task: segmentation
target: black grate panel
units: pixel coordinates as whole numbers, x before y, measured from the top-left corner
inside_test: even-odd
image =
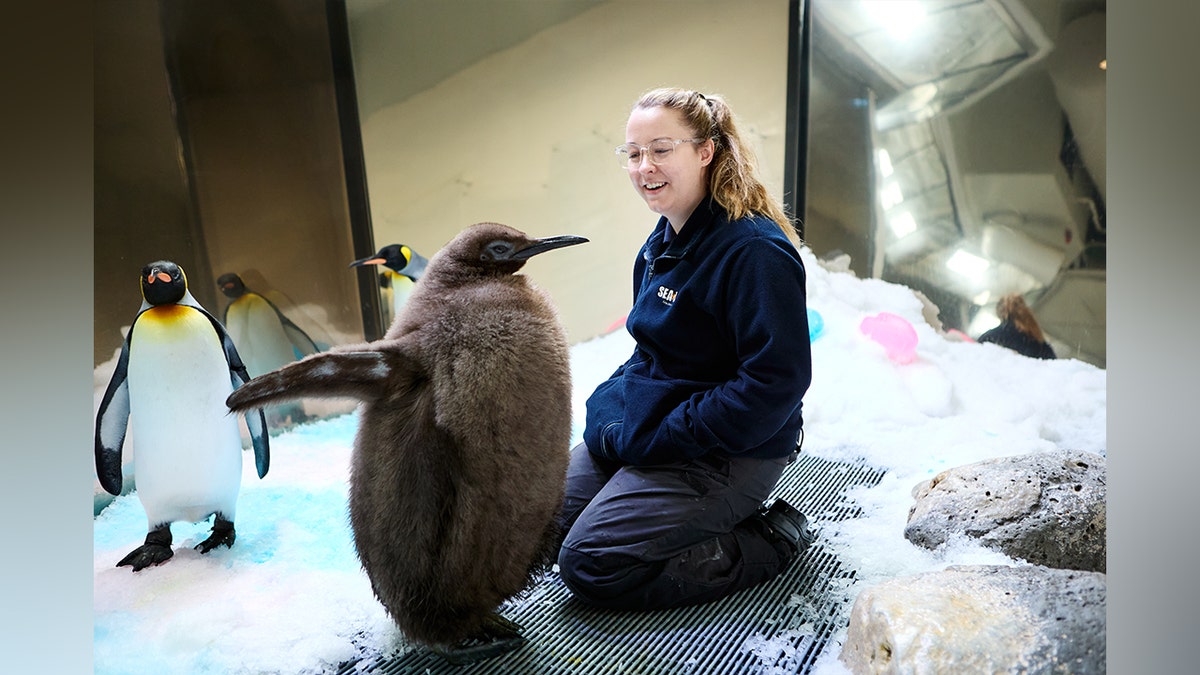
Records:
[[[577,601],[554,573],[548,574],[521,597],[506,603],[500,613],[522,626],[529,643],[508,654],[468,666],[452,666],[425,649],[415,649],[393,655],[369,655],[341,666],[336,675],[391,675],[455,673],[464,675],[603,674],[642,675],[683,674],[806,673],[834,634],[846,624],[848,596],[841,592],[856,575],[852,567],[824,547],[819,539],[786,572],[771,581],[710,604],[653,612],[618,612],[593,608]],[[885,472],[861,464],[836,462],[803,455],[786,470],[774,493],[805,512],[819,531],[821,524],[855,518],[861,510],[844,496],[849,487],[877,485]]]

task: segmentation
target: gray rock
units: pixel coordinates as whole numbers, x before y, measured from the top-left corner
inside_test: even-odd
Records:
[[[994,459],[950,469],[916,486],[904,537],[913,543],[933,550],[954,534],[966,534],[1013,558],[1057,568],[1106,572],[1106,460],[1101,456],[1086,452],[1060,451]]]
[[[852,607],[847,637],[839,658],[854,675],[874,674],[1009,673],[1068,673],[1072,675],[1089,675],[1106,673],[1106,574],[1056,569],[1035,565],[1016,566],[952,566],[942,571],[893,579],[861,592]]]

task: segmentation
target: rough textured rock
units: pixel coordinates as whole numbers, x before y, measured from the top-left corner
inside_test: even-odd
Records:
[[[1106,463],[1103,457],[1087,452],[1060,451],[994,459],[950,469],[915,487],[905,537],[913,543],[933,550],[953,534],[960,533],[980,539],[984,544],[1014,558],[1056,568],[1106,572]]]
[[[1103,573],[1055,569],[1037,565],[1017,566],[952,566],[943,571],[893,579],[859,593],[852,609],[846,642],[839,657],[854,675],[875,674],[1012,673],[1068,673],[1072,675],[1104,674],[1106,669],[1106,577]]]

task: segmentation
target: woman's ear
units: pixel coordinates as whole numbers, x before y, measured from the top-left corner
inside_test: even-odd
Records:
[[[715,154],[715,145],[713,139],[709,138],[702,143],[698,147],[701,162],[701,166],[706,166],[710,164]]]

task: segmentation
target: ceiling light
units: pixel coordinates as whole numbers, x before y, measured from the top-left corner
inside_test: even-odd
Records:
[[[912,215],[909,211],[905,210],[888,218],[888,222],[890,227],[897,238],[902,238],[917,230],[917,225]]]
[[[946,265],[948,268],[963,275],[973,279],[979,278],[987,269],[990,265],[989,261],[976,255],[961,249],[959,249],[947,260]]]
[[[897,182],[892,181],[885,184],[879,193],[880,198],[883,208],[887,210],[900,203],[905,200]]]
[[[894,170],[887,150],[882,148],[877,151],[877,162],[881,177],[886,178],[893,174]]]
[[[863,0],[861,4],[866,12],[870,15],[894,37],[898,39],[907,39],[919,25],[924,21],[926,14],[925,8],[921,2],[914,0]]]
[[[1099,64],[1099,68],[1106,71],[1107,69],[1107,61],[1106,59],[1102,59]]]

